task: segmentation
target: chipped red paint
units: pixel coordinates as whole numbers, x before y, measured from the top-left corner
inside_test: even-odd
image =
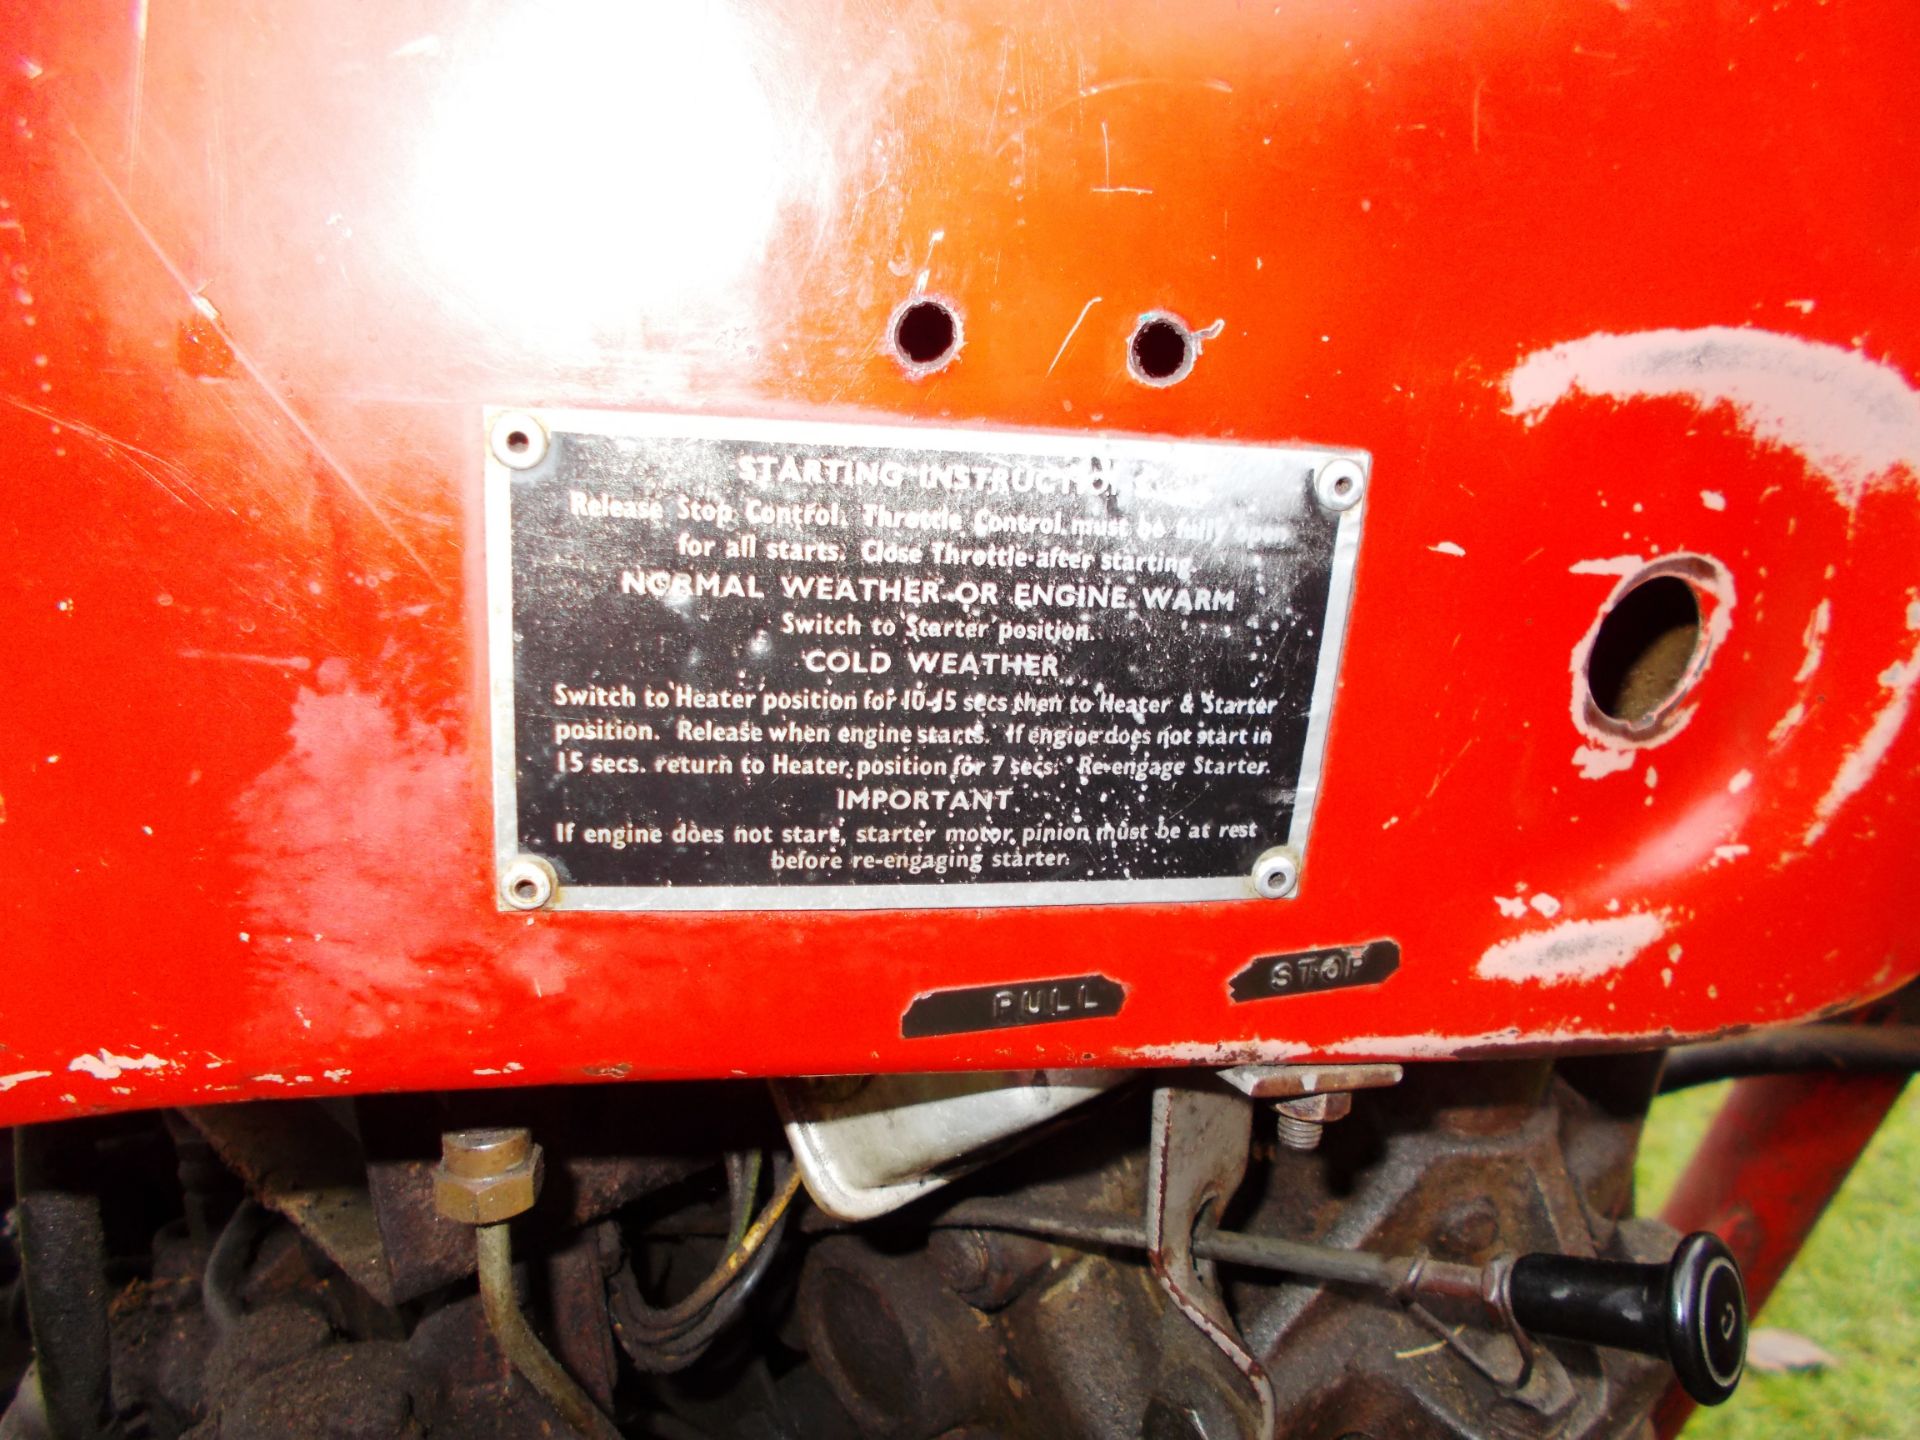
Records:
[[[1907,1084],[1904,1075],[1782,1075],[1740,1080],[1731,1091],[1665,1207],[1663,1218],[1686,1234],[1707,1228],[1722,1236],[1741,1265],[1751,1310],[1759,1312]],[[1677,1385],[1665,1396],[1655,1418],[1661,1436],[1678,1434],[1695,1404]]]
[[[1913,696],[1920,636],[1914,374],[1920,365],[1915,10],[1897,2],[1732,12],[1705,4],[1114,6],[1089,19],[1066,5],[480,8],[443,0],[354,11],[317,3],[152,4],[14,0],[2,25],[0,389],[8,579],[0,592],[0,858],[0,1121],[230,1096],[659,1076],[1320,1056],[1396,1057],[1712,1032],[1845,1006],[1914,975],[1910,861],[1920,844]],[[492,904],[478,502],[483,402],[942,421],[1355,444],[1377,458],[1343,680],[1302,892],[1293,902],[918,914],[504,915]],[[1596,758],[1568,712],[1569,666],[1624,567],[1684,551],[1724,567],[1726,637],[1660,744]],[[1001,1035],[900,1038],[900,1014],[924,990],[1100,971],[1128,988],[1123,1014]],[[1388,984],[1233,1006],[1226,985],[1255,956],[1379,938],[1404,949]],[[905,378],[879,339],[920,272],[964,313],[966,350],[936,377]],[[1183,383],[1153,390],[1126,378],[1123,347],[1138,315],[1161,308],[1221,329]]]

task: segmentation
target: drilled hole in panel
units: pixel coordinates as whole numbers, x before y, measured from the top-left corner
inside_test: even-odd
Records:
[[[908,304],[897,313],[893,327],[893,342],[899,356],[912,370],[923,371],[938,368],[951,358],[958,348],[960,329],[957,315],[948,305],[937,300],[923,299]]]
[[[1650,578],[1621,597],[1601,620],[1587,663],[1588,692],[1596,709],[1605,716],[1632,725],[1647,721],[1681,694],[1701,637],[1701,610],[1693,587],[1678,577],[1669,575]]]
[[[1129,368],[1134,377],[1144,383],[1159,386],[1171,385],[1183,378],[1191,370],[1198,347],[1194,335],[1184,324],[1170,315],[1146,316],[1133,333],[1129,345]]]

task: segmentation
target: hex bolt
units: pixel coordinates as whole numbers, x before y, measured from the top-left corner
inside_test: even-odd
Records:
[[[1250,877],[1255,891],[1264,898],[1274,899],[1283,898],[1291,894],[1297,886],[1300,870],[1298,856],[1290,847],[1280,846],[1268,849],[1259,856],[1252,869]]]
[[[1313,478],[1314,497],[1322,508],[1333,513],[1344,512],[1359,504],[1366,487],[1366,473],[1358,463],[1351,459],[1339,458],[1327,462],[1319,467]]]

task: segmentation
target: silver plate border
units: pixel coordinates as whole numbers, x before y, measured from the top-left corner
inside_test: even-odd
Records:
[[[486,461],[483,481],[488,680],[495,851],[494,895],[501,911],[523,913],[505,901],[499,879],[524,852],[518,847],[517,775],[513,664],[510,484],[516,474],[537,475],[552,459],[529,471],[513,472],[494,458],[487,442],[493,422],[504,413],[532,415],[553,433],[894,447],[919,451],[991,452],[998,450],[1073,458],[1103,456],[1190,461],[1196,451],[1276,451],[1316,468],[1332,459],[1352,459],[1367,475],[1362,501],[1340,515],[1335,532],[1326,614],[1291,825],[1284,842],[1301,857],[1301,880],[1288,898],[1297,898],[1312,877],[1306,862],[1308,834],[1324,783],[1324,759],[1353,594],[1363,516],[1372,498],[1371,454],[1363,450],[1292,443],[1243,443],[1010,428],[925,428],[909,424],[737,418],[713,415],[491,405],[484,407],[478,446]],[[558,886],[546,910],[611,912],[914,910],[1260,900],[1247,874],[1180,879],[809,886]]]

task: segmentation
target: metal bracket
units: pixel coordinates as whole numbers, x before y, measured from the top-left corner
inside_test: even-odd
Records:
[[[814,1203],[827,1213],[842,1220],[863,1221],[886,1214],[945,1185],[980,1162],[966,1158],[986,1153],[1130,1079],[1132,1072],[1116,1070],[1033,1070],[1021,1071],[775,1080],[771,1086],[793,1153]]]
[[[1231,1090],[1164,1085],[1154,1094],[1148,1158],[1147,1237],[1152,1272],[1183,1315],[1220,1351],[1251,1388],[1257,1405],[1257,1426],[1252,1440],[1272,1440],[1277,1425],[1271,1379],[1241,1336],[1218,1291],[1212,1262],[1198,1260],[1193,1249],[1194,1228],[1211,1211],[1215,1220],[1245,1178],[1252,1135],[1251,1100]]]
[[[1386,1063],[1332,1063],[1328,1064],[1240,1065],[1219,1071],[1221,1079],[1249,1097],[1276,1102],[1330,1093],[1350,1093],[1358,1090],[1394,1086],[1401,1082],[1404,1072],[1402,1065]]]

